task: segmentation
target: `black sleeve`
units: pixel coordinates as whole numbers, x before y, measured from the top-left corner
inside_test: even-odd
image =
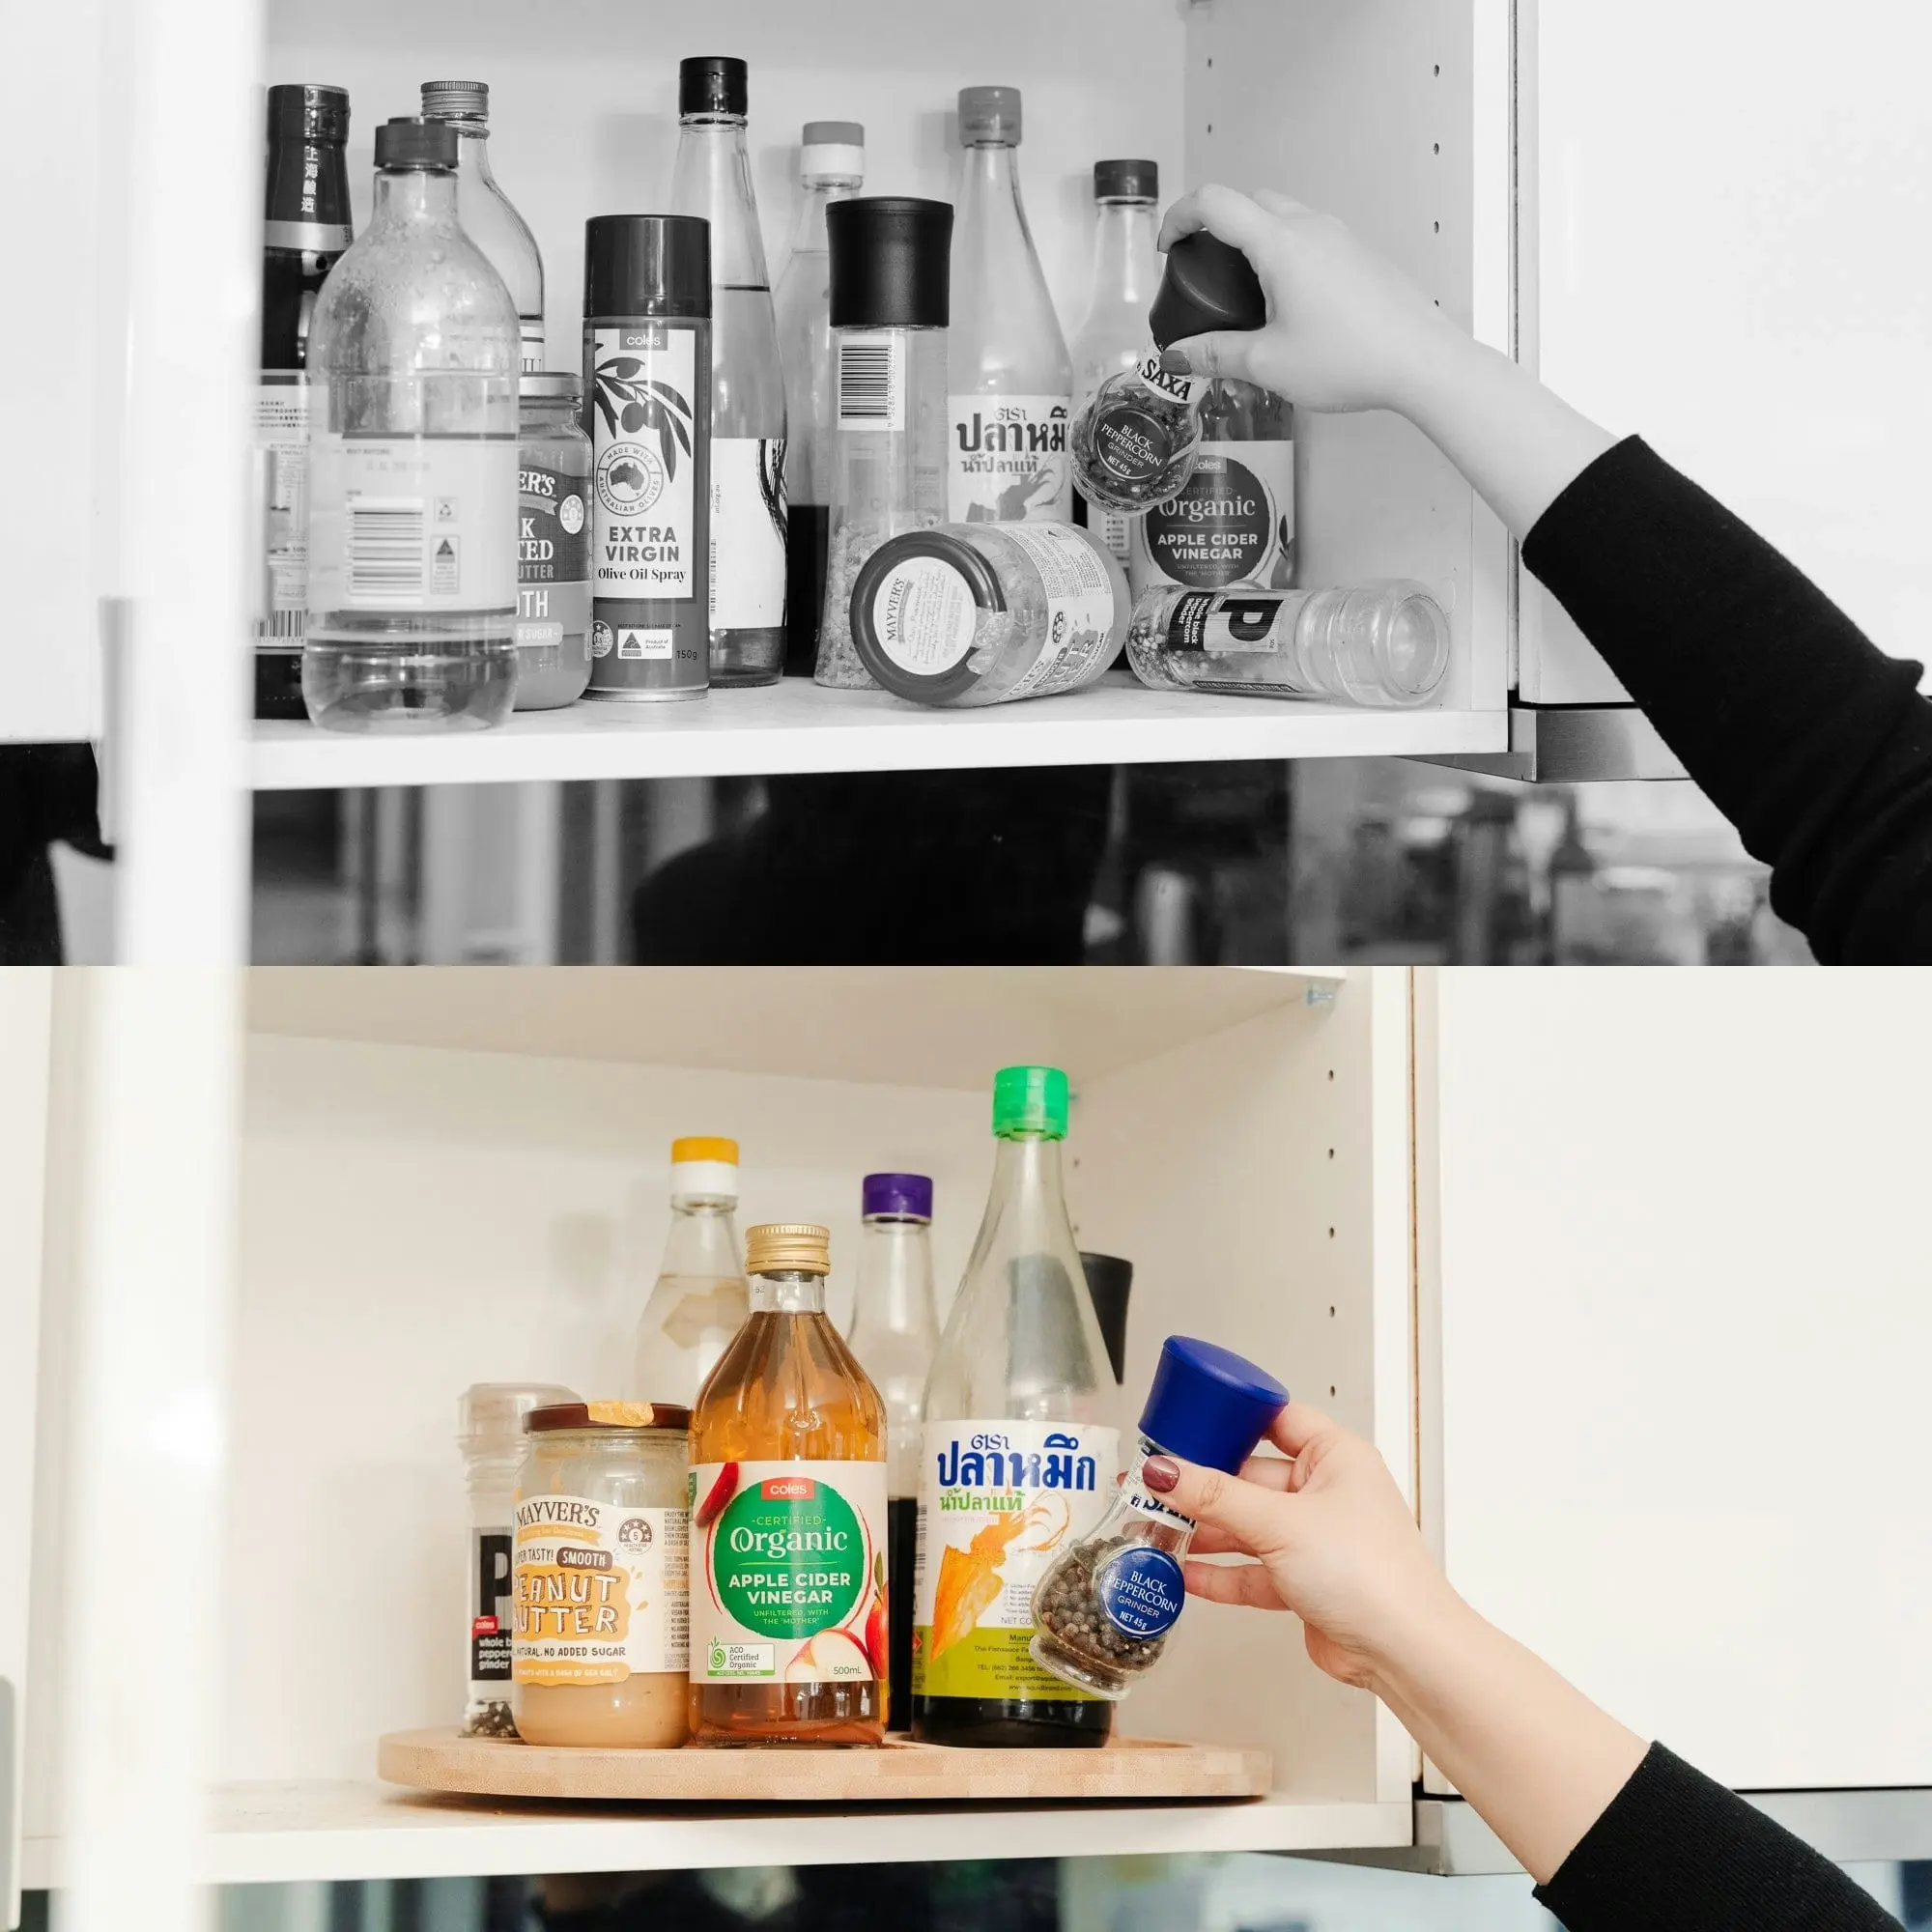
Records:
[[[1640,1767],[1536,1897],[1573,1932],[1900,1932],[1899,1923],[1837,1867],[1738,1797],[1697,1773],[1660,1745],[1653,1745]]]
[[[1710,497],[1632,438],[1589,467],[1541,519],[1524,546],[1524,564],[1549,588],[1614,670],[1691,776],[1738,829],[1750,852],[1774,867],[1773,905],[1827,963],[1932,961],[1932,705],[1918,695],[1919,667],[1886,657],[1798,569]]]

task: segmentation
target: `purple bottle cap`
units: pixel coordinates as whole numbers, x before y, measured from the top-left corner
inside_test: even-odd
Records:
[[[933,1184],[929,1177],[907,1174],[874,1174],[865,1177],[862,1188],[863,1215],[868,1217],[880,1215],[908,1217],[930,1220],[932,1211]]]

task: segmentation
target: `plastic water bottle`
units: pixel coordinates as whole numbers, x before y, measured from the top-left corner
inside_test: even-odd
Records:
[[[330,729],[385,731],[475,728],[500,724],[511,714],[517,680],[519,317],[506,284],[457,221],[457,129],[442,122],[395,119],[377,131],[374,219],[328,274],[311,323],[310,572],[302,688],[310,718]]]

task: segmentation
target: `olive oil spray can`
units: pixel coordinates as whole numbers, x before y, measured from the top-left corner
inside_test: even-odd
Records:
[[[583,425],[593,443],[591,573],[593,603],[590,699],[635,702],[698,697],[708,689],[710,582],[711,305],[709,223],[702,219],[663,215],[604,215],[587,221],[584,313]]]

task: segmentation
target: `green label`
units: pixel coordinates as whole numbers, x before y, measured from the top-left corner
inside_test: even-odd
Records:
[[[884,1462],[773,1462],[703,1464],[693,1470],[694,1533],[700,1541],[701,1591],[693,1589],[691,1654],[695,1680],[777,1679],[787,1683],[884,1681],[886,1586],[883,1536],[886,1516]]]
[[[856,1605],[865,1582],[867,1563],[867,1540],[857,1514],[838,1490],[807,1476],[769,1480],[743,1491],[725,1509],[712,1546],[715,1579],[723,1608],[741,1628],[769,1637],[799,1638],[840,1623]]]

